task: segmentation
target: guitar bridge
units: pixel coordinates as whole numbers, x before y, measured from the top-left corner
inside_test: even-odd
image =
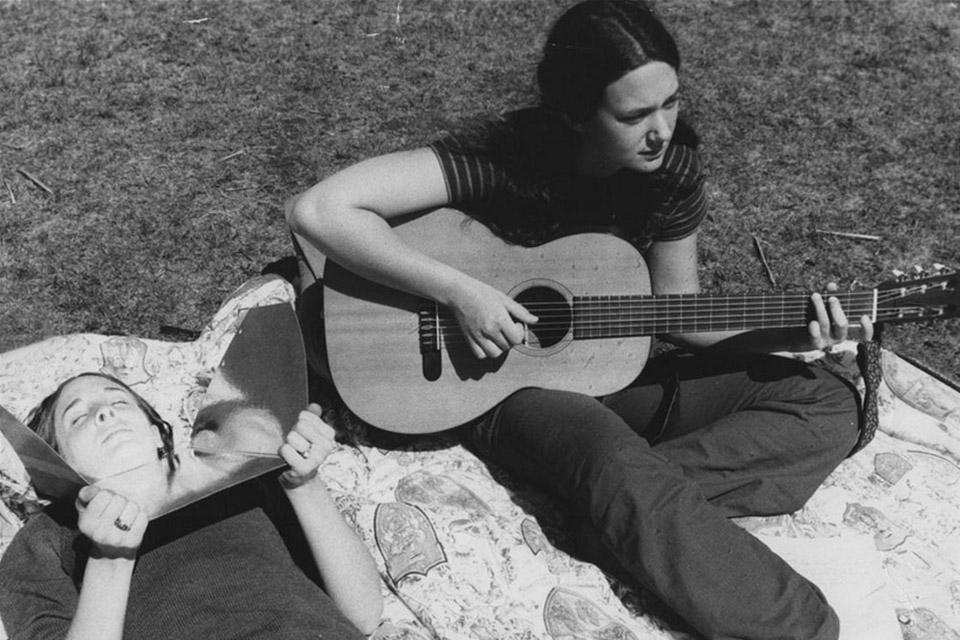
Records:
[[[424,302],[418,310],[419,328],[419,342],[421,358],[422,372],[425,379],[429,381],[435,381],[440,378],[442,371],[441,344],[442,336],[440,321],[440,311],[439,304],[435,302]]]

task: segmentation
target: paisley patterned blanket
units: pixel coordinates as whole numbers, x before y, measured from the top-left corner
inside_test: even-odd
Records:
[[[386,449],[341,447],[325,463],[324,472],[343,512],[356,526],[380,566],[387,605],[384,620],[374,639],[542,639],[601,638],[688,639],[636,586],[624,584],[566,553],[564,516],[549,497],[489,467],[455,443],[440,435],[421,439],[415,448]],[[888,613],[906,640],[960,640],[960,393],[890,352],[883,351],[884,384],[880,398],[880,431],[867,447],[836,470],[803,510],[788,516],[743,519],[739,523],[757,535],[810,540],[825,545],[850,533],[872,541],[891,602]],[[53,338],[0,355],[0,404],[20,418],[61,380],[82,370],[104,370],[129,382],[186,435],[216,366],[233,337],[246,308],[294,300],[293,290],[277,277],[258,277],[245,284],[228,299],[195,342],[163,342],[130,337],[81,334]],[[15,453],[0,437],[0,554],[30,515],[41,506]]]

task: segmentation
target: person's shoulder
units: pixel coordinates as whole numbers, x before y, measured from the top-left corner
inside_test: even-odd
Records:
[[[64,550],[72,548],[74,539],[79,535],[76,525],[76,512],[61,505],[54,504],[39,512],[32,515],[16,534],[0,560],[0,565],[7,569],[13,564],[26,562],[30,563],[35,562],[38,557],[47,553],[62,554]],[[6,570],[0,573],[9,574]]]
[[[568,147],[576,140],[577,136],[574,131],[559,113],[555,111],[542,106],[536,106],[502,113],[500,117],[501,126],[519,141],[526,144],[535,145],[553,152],[558,147]]]
[[[668,148],[665,154],[662,169],[666,172],[684,178],[688,178],[696,176],[704,172],[699,153],[695,148],[682,144],[672,144]]]
[[[43,509],[31,515],[26,521],[20,532],[48,532],[52,535],[63,536],[73,535],[77,530],[77,513],[73,505],[55,502],[48,505]]]
[[[703,166],[698,153],[695,148],[682,144],[671,144],[665,153],[663,162],[657,173],[660,180],[673,185],[681,190],[687,190],[699,188],[704,180]]]

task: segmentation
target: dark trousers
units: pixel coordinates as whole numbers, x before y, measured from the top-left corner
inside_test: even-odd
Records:
[[[714,639],[837,639],[840,622],[820,591],[755,538],[727,518],[735,516],[783,514],[798,510],[850,451],[857,437],[857,403],[853,390],[826,370],[773,356],[718,360],[687,356],[654,359],[634,386],[601,400],[579,394],[540,389],[521,390],[506,400],[484,422],[462,429],[465,439],[481,456],[556,493],[595,536],[603,551],[705,636]]]

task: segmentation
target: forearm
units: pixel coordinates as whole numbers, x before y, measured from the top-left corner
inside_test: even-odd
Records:
[[[428,211],[449,204],[446,182],[438,159],[431,149],[423,148],[367,159],[330,176],[287,202],[285,206],[286,221],[292,230],[343,267],[366,278],[393,288],[447,304],[467,276],[409,246],[393,231],[391,224],[418,212]]]
[[[461,272],[408,246],[394,231],[387,221],[376,213],[335,203],[324,203],[303,195],[293,206],[293,212],[287,216],[292,230],[316,247],[328,257],[348,270],[370,280],[411,294],[428,298],[448,305],[456,291],[461,288],[467,276]]]
[[[806,328],[710,332],[675,334],[662,337],[667,341],[692,351],[707,352],[722,354],[749,354],[770,353],[784,351],[806,351],[814,348]]]
[[[344,614],[365,634],[372,633],[380,621],[383,606],[378,569],[370,553],[351,525],[344,519],[321,479],[318,477],[294,489],[287,490],[287,494],[299,520],[328,593]]]
[[[791,328],[761,329],[742,331],[711,332],[684,334],[673,334],[662,338],[690,350],[718,354],[755,354],[785,352],[805,352],[823,348],[823,344],[818,344],[808,327],[795,327]],[[865,338],[861,325],[854,325],[849,328],[847,338],[856,340]]]
[[[135,560],[126,558],[89,558],[85,569],[76,611],[66,637],[69,640],[119,640],[123,638],[123,629]]]

